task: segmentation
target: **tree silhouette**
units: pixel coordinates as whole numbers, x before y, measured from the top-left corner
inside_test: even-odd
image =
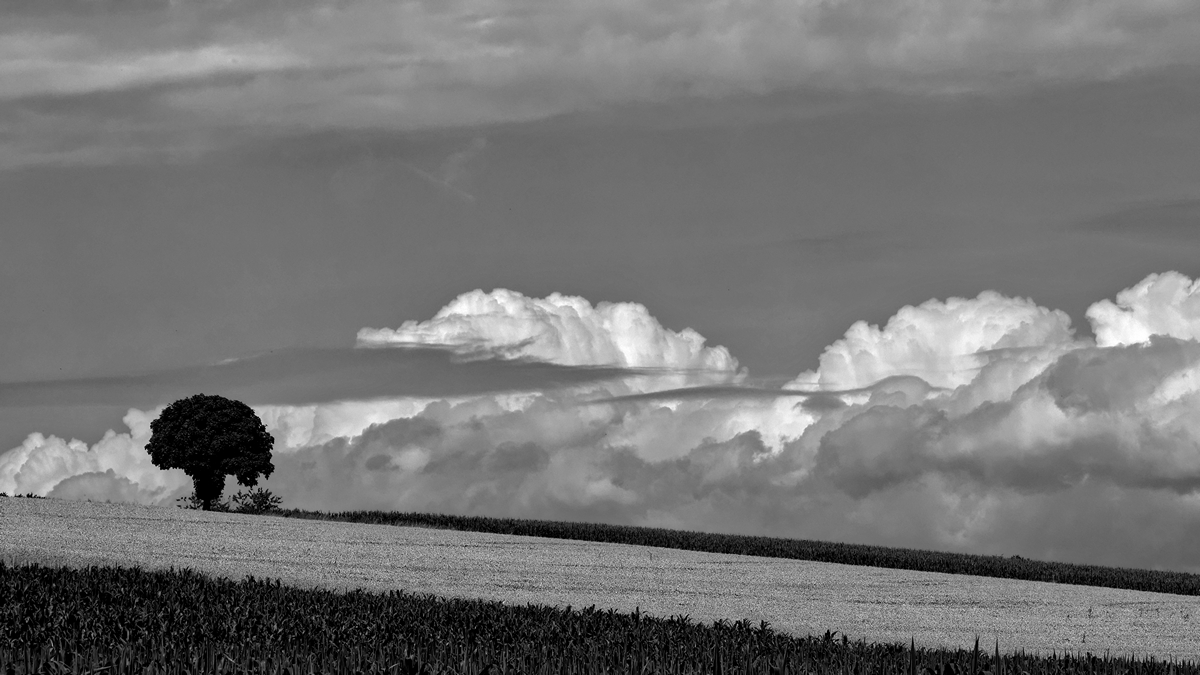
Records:
[[[220,499],[226,475],[235,475],[242,486],[256,486],[259,473],[266,479],[272,474],[271,452],[274,440],[253,410],[242,402],[215,395],[198,394],[171,403],[151,425],[152,436],[146,448],[155,466],[164,469],[182,468],[193,480],[196,499],[201,501],[204,510],[210,510]]]

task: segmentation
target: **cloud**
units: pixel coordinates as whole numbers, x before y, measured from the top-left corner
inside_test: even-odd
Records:
[[[855,324],[826,350],[816,369],[775,390],[737,380],[675,384],[678,371],[643,378],[590,380],[548,390],[255,407],[276,438],[275,471],[264,484],[289,506],[322,510],[383,509],[594,521],[904,546],[1115,565],[1200,571],[1200,546],[1192,535],[1200,523],[1200,342],[1188,332],[1192,281],[1174,272],[1152,276],[1089,311],[1097,341],[1075,336],[1065,314],[991,292],[903,307],[882,326]],[[686,332],[665,329],[640,305],[615,305],[556,295],[536,300],[506,290],[461,295],[430,319],[402,323],[399,329],[363,329],[364,344],[448,345],[462,358],[572,368],[713,366],[726,379],[740,373],[733,357]],[[130,411],[127,434],[110,433],[94,446],[32,434],[22,446],[0,456],[0,490],[129,499],[165,504],[191,491],[185,478],[149,467],[144,447],[149,422],[158,412]]]
[[[985,0],[822,1],[768,0],[751,4],[688,0],[653,4],[588,0],[553,5],[527,0],[468,0],[459,3],[352,0],[273,4],[182,2],[128,10],[112,2],[91,3],[87,18],[64,9],[0,9],[0,102],[52,96],[79,96],[171,84],[147,102],[157,128],[276,131],[295,128],[416,129],[532,120],[607,105],[775,92],[802,87],[840,91],[878,88],[922,92],[984,90],[1046,82],[1104,80],[1140,70],[1200,63],[1200,11],[1191,0],[1163,0],[1133,4],[1116,0],[1036,0],[1002,3]],[[91,118],[87,100],[76,104],[76,121],[85,126]],[[92,118],[94,132],[106,128]]]
[[[738,372],[738,364],[725,347],[706,347],[704,337],[690,328],[677,332],[664,328],[642,304],[600,302],[594,307],[584,298],[554,294],[540,300],[510,290],[497,289],[487,294],[480,290],[462,294],[426,322],[406,321],[397,329],[360,329],[357,340],[362,346],[438,344],[452,346],[459,355],[471,358],[527,359],[568,366],[582,365],[645,368],[691,369],[712,372],[719,378],[727,379]]]
[[[0,34],[0,98],[17,99],[36,95],[65,96],[141,88],[159,84],[181,84],[223,75],[259,74],[303,68],[306,59],[275,46],[264,44],[209,44],[190,49],[149,49],[115,52],[80,35],[44,34]]]
[[[374,194],[388,187],[387,173],[396,167],[419,177],[448,197],[469,205],[476,201],[471,191],[489,143],[485,136],[475,136],[463,146],[444,157],[435,165],[405,161],[394,156],[381,156],[369,141],[357,139],[354,134],[341,133],[339,139],[348,143],[360,154],[360,158],[339,168],[330,179],[330,186],[335,197],[344,209],[359,213]]]
[[[1084,412],[1122,412],[1133,409],[1162,389],[1163,385],[1178,381],[1178,376],[1190,373],[1200,360],[1200,344],[1193,340],[1181,340],[1159,334],[1151,336],[1143,343],[1102,348],[1080,348],[1065,354],[1041,374],[1044,388],[1053,398],[1060,409]],[[1176,392],[1175,399],[1183,392]]]
[[[130,410],[123,420],[129,431],[125,433],[107,432],[101,440],[90,447],[77,439],[68,442],[53,436],[47,437],[39,433],[31,433],[22,445],[0,455],[0,492],[25,494],[29,492],[45,496],[58,496],[62,498],[125,501],[147,504],[164,503],[191,482],[181,470],[164,471],[153,465],[144,448],[150,437],[150,423],[161,413],[161,409],[149,411]]]
[[[406,162],[402,162],[403,166],[452,195],[468,202],[474,202],[476,198],[462,187],[471,180],[471,166],[487,147],[487,140],[483,137],[476,137],[464,148],[452,153],[444,159],[435,172],[431,173]]]
[[[819,370],[803,374],[789,385],[793,387],[817,386],[838,389],[865,387],[885,378],[900,375],[917,376],[937,387],[957,387],[972,381],[980,368],[993,357],[984,352],[1071,344],[1072,336],[1069,317],[1064,311],[1043,309],[1027,299],[1005,297],[986,290],[974,299],[950,298],[945,301],[931,300],[917,306],[904,307],[881,328],[860,321],[852,325],[844,337],[826,348],[821,356]]]
[[[757,399],[772,400],[786,398],[798,399],[800,405],[813,409],[833,409],[845,405],[842,398],[855,395],[870,394],[876,391],[890,391],[907,390],[916,399],[924,398],[928,393],[939,390],[921,378],[909,375],[897,375],[884,378],[867,387],[840,390],[830,389],[801,390],[793,388],[778,388],[760,387],[743,384],[719,385],[703,385],[660,390],[602,398],[588,402],[592,404],[647,401],[666,401],[731,399],[741,401]]]
[[[615,378],[662,377],[663,369],[629,368],[617,366],[561,365],[526,358],[494,359],[479,358],[465,363],[447,346],[427,343],[380,349],[344,348],[291,348],[204,365],[169,369],[149,373],[60,380],[0,383],[0,406],[75,405],[144,405],[148,402],[165,402],[203,390],[252,402],[270,402],[296,405],[393,397],[449,397],[492,392],[545,389]]]
[[[117,476],[112,468],[102,472],[94,472],[75,475],[60,482],[45,496],[51,498],[78,501],[96,501],[134,503],[145,503],[148,498],[152,504],[156,495],[147,495],[140,485],[122,476]]]
[[[1194,281],[1175,271],[1161,274],[1152,274],[1135,286],[1118,293],[1115,301],[1103,300],[1088,308],[1087,317],[1094,325],[1097,343],[1102,346],[1133,344],[1143,342],[1153,335],[1164,335],[1190,340],[1200,339],[1200,281]]]

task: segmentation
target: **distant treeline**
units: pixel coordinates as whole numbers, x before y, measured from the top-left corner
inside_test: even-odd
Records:
[[[1019,557],[987,556],[818,541],[684,531],[657,528],[569,522],[494,518],[475,516],[365,511],[331,513],[283,509],[270,512],[285,517],[359,523],[422,527],[661,547],[684,550],[825,562],[898,569],[1093,586],[1194,596],[1200,595],[1200,575],[1181,572],[1145,570],[1037,561]]]
[[[1029,656],[974,649],[944,650],[915,649],[910,645],[851,642],[836,635],[794,637],[748,621],[696,624],[685,615],[665,619],[613,611],[506,605],[497,601],[450,599],[391,590],[385,594],[295,588],[251,577],[237,582],[186,570],[150,571],[136,567],[45,567],[35,564],[10,566],[0,560],[0,661],[7,675],[38,673],[170,674],[249,673],[261,674],[354,673],[497,675],[516,673],[712,673],[721,675],[807,673],[922,675],[1092,673],[1119,675],[1200,675],[1200,664],[1080,655]]]

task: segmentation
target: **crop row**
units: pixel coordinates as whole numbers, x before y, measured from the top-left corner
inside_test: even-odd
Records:
[[[910,645],[855,642],[832,635],[798,637],[776,632],[765,623],[719,621],[707,627],[684,616],[661,618],[606,610],[561,608],[409,594],[291,588],[274,580],[213,578],[188,569],[144,570],[139,567],[47,567],[32,563],[11,566],[0,560],[0,660],[8,674],[43,673],[328,673],[454,673],[463,675],[525,673],[809,673],[922,675],[1084,673],[1123,675],[1200,675],[1200,665],[1106,656],[1000,654],[998,644],[992,654],[971,650],[925,650]]]

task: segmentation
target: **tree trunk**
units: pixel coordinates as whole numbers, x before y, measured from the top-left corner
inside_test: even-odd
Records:
[[[203,510],[208,511],[213,510],[214,504],[219,503],[220,498],[223,491],[224,483],[224,475],[209,475],[207,476],[199,476],[193,478],[195,495],[203,504]]]

